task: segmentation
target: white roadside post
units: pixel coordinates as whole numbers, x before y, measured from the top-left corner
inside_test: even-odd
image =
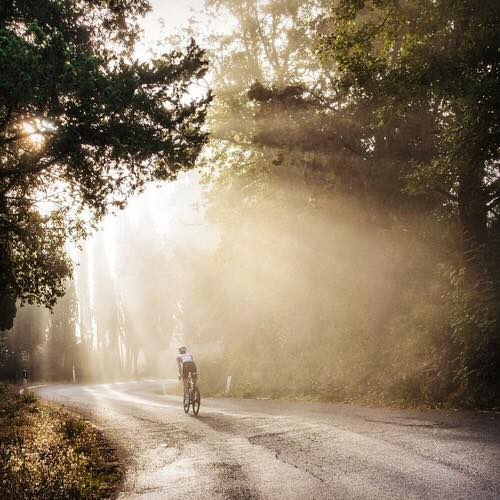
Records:
[[[74,364],[73,363],[72,370],[72,374],[73,384],[76,384],[76,372]]]
[[[225,394],[229,394],[231,388],[232,376],[230,375],[228,375],[226,380],[225,393]]]
[[[28,375],[27,370],[23,370],[23,387],[25,391],[27,387],[28,378]]]

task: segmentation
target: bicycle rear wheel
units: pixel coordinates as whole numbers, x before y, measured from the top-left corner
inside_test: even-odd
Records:
[[[201,400],[201,396],[198,387],[195,387],[193,391],[193,402],[192,400],[193,413],[197,416],[199,411]]]
[[[191,404],[189,392],[185,392],[184,395],[183,404],[184,412],[187,413],[189,412],[190,402]]]

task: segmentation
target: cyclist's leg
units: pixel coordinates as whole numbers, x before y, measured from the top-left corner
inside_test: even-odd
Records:
[[[193,387],[196,387],[197,385],[198,378],[197,373],[197,367],[195,363],[193,361],[190,365],[190,370],[192,378],[193,383]]]
[[[188,368],[184,366],[183,369],[182,377],[184,390],[184,395],[188,394],[189,386],[188,377],[189,379],[189,371],[185,368]]]
[[[192,376],[193,383],[192,390],[192,402],[193,414],[198,415],[200,407],[200,392],[197,383],[197,373],[193,371]]]

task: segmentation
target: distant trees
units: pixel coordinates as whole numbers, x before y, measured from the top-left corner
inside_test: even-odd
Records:
[[[206,138],[202,128],[209,96],[196,99],[186,98],[190,84],[204,75],[207,66],[202,51],[193,41],[185,50],[164,54],[148,64],[132,60],[131,50],[138,35],[137,19],[149,9],[148,1],[69,1],[65,2],[10,0],[0,6],[0,184],[0,329],[11,328],[16,303],[38,303],[51,307],[64,292],[64,283],[71,271],[71,265],[64,249],[65,241],[86,237],[89,228],[112,207],[122,207],[130,194],[139,190],[150,180],[172,179],[181,168],[192,166]]]
[[[74,283],[73,281],[67,281],[64,296],[60,298],[54,308],[53,313],[50,317],[49,327],[46,342],[44,346],[44,357],[43,359],[45,371],[44,375],[48,380],[57,381],[72,381],[73,366],[78,365],[77,354],[77,341],[76,332],[77,324],[78,306]]]
[[[76,348],[75,366],[79,380],[100,380],[145,374],[154,375],[169,373],[168,367],[160,365],[161,355],[168,347],[178,327],[176,316],[182,291],[182,284],[179,276],[185,272],[186,259],[178,253],[177,245],[186,245],[182,240],[173,240],[158,233],[155,218],[164,216],[159,212],[164,204],[135,204],[141,208],[130,215],[124,212],[111,231],[98,232],[86,245],[78,260],[81,264],[76,271],[76,282],[78,286],[78,339]],[[61,358],[61,349],[54,350]],[[65,296],[55,308],[56,313]]]

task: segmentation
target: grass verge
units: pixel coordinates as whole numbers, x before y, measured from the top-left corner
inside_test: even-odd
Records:
[[[0,499],[90,499],[113,498],[121,476],[115,452],[104,439],[101,432],[84,419],[59,408],[41,402],[29,391],[21,396],[15,387],[0,385]]]

